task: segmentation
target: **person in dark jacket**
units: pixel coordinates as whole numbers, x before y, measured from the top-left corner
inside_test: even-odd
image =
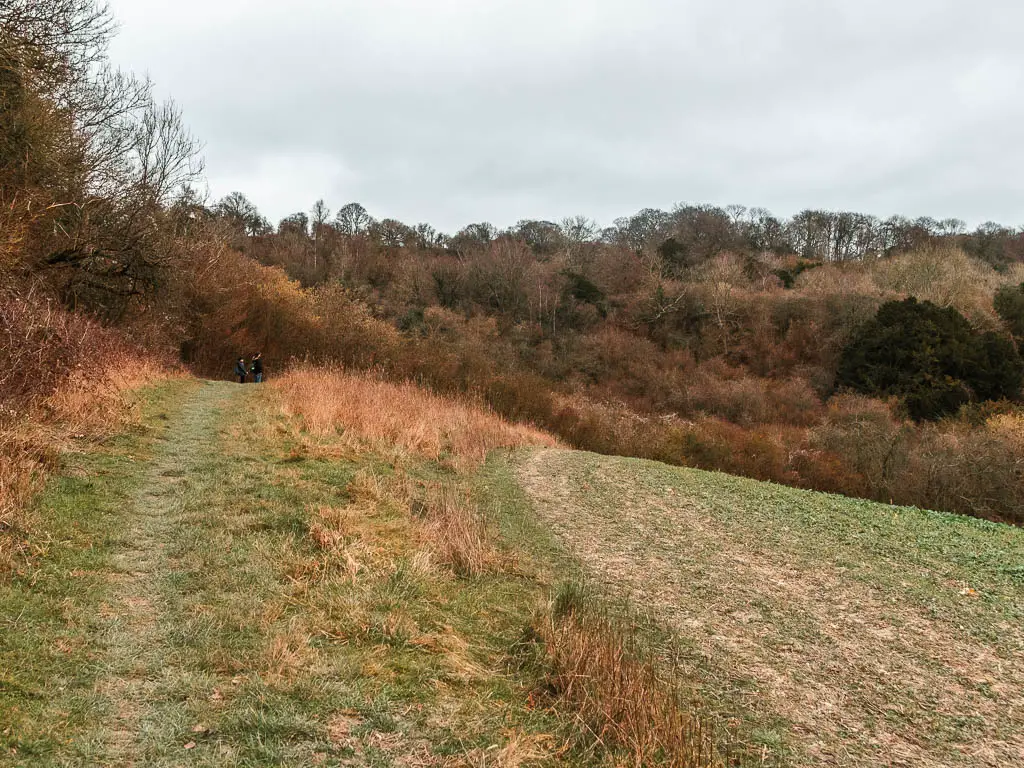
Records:
[[[248,372],[248,370],[245,363],[244,358],[240,357],[237,362],[234,369],[234,374],[239,377],[239,383],[244,385]]]
[[[264,375],[262,353],[258,352],[253,358],[251,366],[251,370],[254,375],[254,379],[255,383],[262,383]]]

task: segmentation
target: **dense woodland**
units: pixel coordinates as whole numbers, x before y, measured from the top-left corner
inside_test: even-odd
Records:
[[[271,376],[294,360],[342,364],[481,400],[507,417],[537,423],[573,446],[742,474],[775,482],[1022,523],[1024,504],[1024,414],[1020,402],[1024,365],[1017,350],[1024,341],[1024,230],[989,223],[970,229],[961,221],[810,210],[783,219],[757,207],[680,204],[667,211],[646,209],[603,228],[583,216],[557,222],[525,220],[505,230],[477,222],[450,234],[384,217],[353,202],[334,208],[322,200],[272,226],[242,192],[211,201],[196,193],[203,177],[198,145],[174,105],[156,102],[150,84],[114,69],[104,54],[114,27],[109,12],[89,0],[4,0],[0,5],[0,399],[5,429],[31,415],[70,376],[86,376],[113,354],[132,354],[182,362],[204,376],[228,377],[235,358],[262,350]]]

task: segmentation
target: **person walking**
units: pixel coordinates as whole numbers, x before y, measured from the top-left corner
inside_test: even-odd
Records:
[[[239,357],[234,369],[234,374],[239,377],[239,383],[244,385],[248,372],[245,362],[243,357]]]
[[[251,368],[254,378],[255,383],[263,383],[264,371],[262,353],[258,352],[253,358]]]

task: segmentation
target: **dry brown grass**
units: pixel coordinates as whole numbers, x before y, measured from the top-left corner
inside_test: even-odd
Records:
[[[416,482],[401,472],[387,477],[361,469],[346,488],[353,503],[346,508],[320,507],[312,510],[310,535],[322,550],[341,554],[346,560],[346,567],[354,576],[358,569],[348,545],[358,539],[367,518],[383,507],[399,511],[412,526],[411,533],[420,551],[412,556],[417,568],[428,571],[440,565],[459,576],[467,577],[515,569],[514,558],[497,547],[483,515],[469,493],[454,479],[444,483]]]
[[[27,289],[19,293],[9,286],[0,290],[0,573],[11,567],[28,523],[24,512],[26,504],[61,452],[73,444],[71,440],[101,436],[123,428],[127,422],[139,419],[137,405],[127,393],[163,374],[165,366],[133,347],[125,336],[87,317],[63,310],[54,302]]]
[[[510,556],[499,551],[494,544],[483,515],[466,493],[453,484],[436,486],[428,489],[423,507],[422,534],[430,550],[437,558],[439,562],[451,568],[459,576],[476,576],[484,573],[508,570],[515,566]]]
[[[348,372],[339,368],[322,368],[307,366],[293,370],[273,383],[282,396],[285,415],[300,417],[312,435],[323,437],[339,433],[349,434],[387,452],[399,449],[463,469],[482,462],[490,451],[499,448],[516,448],[529,445],[554,446],[556,439],[537,429],[511,423],[482,407],[428,392],[410,383],[395,384],[370,374]]]
[[[267,677],[288,679],[294,677],[313,662],[315,655],[312,645],[312,638],[301,619],[294,617],[284,626],[274,631],[268,626],[267,640],[263,655],[262,673]]]
[[[546,683],[556,699],[557,706],[570,712],[579,725],[584,739],[614,749],[625,749],[635,766],[661,765],[673,768],[701,768],[722,765],[723,761],[716,756],[711,729],[686,703],[674,681],[676,676],[659,674],[658,665],[636,649],[636,644],[619,629],[618,623],[585,606],[556,606],[534,626],[544,650],[544,661],[547,668]]]
[[[363,468],[347,485],[348,505],[311,507],[309,534],[324,557],[304,578],[338,572],[357,589],[367,589],[375,574],[399,585],[410,579],[422,583],[444,579],[445,571],[462,579],[516,570],[515,557],[498,546],[485,518],[457,474],[440,482],[416,480],[399,467],[386,475]],[[618,754],[636,766],[656,764],[689,768],[717,765],[710,733],[686,705],[670,675],[660,676],[658,664],[642,656],[612,620],[575,613],[568,616],[550,616],[536,627],[546,688],[555,692],[554,708],[573,723],[581,742],[605,754]],[[492,448],[553,444],[554,440],[532,429],[511,425],[487,411],[407,385],[395,385],[367,375],[303,367],[275,383],[281,410],[314,437],[306,451],[327,455],[339,444],[368,444],[383,455],[412,453],[465,470],[480,462]],[[420,626],[399,605],[384,614],[346,602],[344,608],[353,637],[427,649],[443,655],[446,684],[465,684],[489,675],[471,656],[466,639],[449,631],[431,631]],[[521,765],[548,756],[547,737],[511,741],[504,751],[462,755],[456,764]]]
[[[322,554],[298,565],[293,577],[304,580],[338,577],[355,584],[364,572],[393,572],[400,559],[414,576],[429,576],[443,572],[466,578],[483,574],[515,571],[516,558],[498,547],[482,513],[472,499],[471,494],[454,479],[446,483],[414,481],[401,471],[386,476],[362,468],[345,488],[351,501],[345,506],[309,505],[309,536]]]
[[[19,425],[15,427],[0,430],[0,575],[15,568],[18,561],[27,554],[25,534],[29,524],[25,511],[26,504],[38,487],[41,478],[47,470],[55,465],[56,453],[45,440],[41,429],[32,425]]]
[[[59,423],[64,431],[75,436],[98,437],[141,422],[140,401],[133,393],[140,388],[163,378],[175,375],[165,364],[153,358],[131,355],[125,355],[104,364],[97,370],[71,379],[44,401],[43,406],[51,420]]]

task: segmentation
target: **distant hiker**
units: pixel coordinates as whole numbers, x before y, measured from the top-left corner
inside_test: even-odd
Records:
[[[255,383],[262,383],[264,374],[262,353],[258,352],[254,357],[252,361],[251,370],[254,375],[254,379]]]
[[[239,377],[239,383],[244,385],[248,371],[245,363],[244,358],[240,357],[235,365],[234,374]]]

